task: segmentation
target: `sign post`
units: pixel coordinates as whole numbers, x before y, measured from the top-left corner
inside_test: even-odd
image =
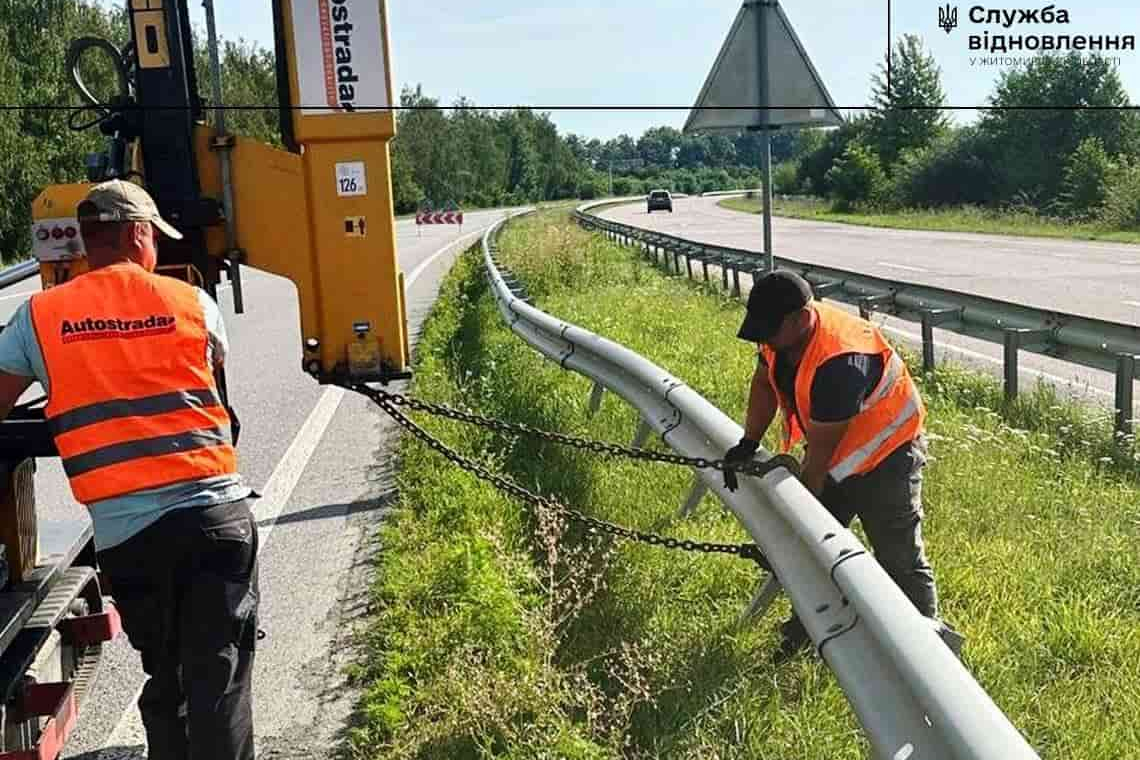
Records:
[[[684,133],[760,131],[762,136],[761,159],[763,176],[764,264],[770,272],[774,267],[772,236],[772,197],[771,134],[776,129],[842,125],[843,121],[822,81],[777,0],[745,0],[684,127]]]
[[[761,149],[762,175],[763,235],[766,272],[774,271],[774,257],[772,243],[772,209],[773,181],[771,168],[771,117],[769,109],[765,107],[761,112],[762,145]],[[770,69],[767,45],[757,45],[757,55],[759,62],[759,105],[771,106],[769,81]],[[756,13],[757,25],[757,39],[763,41],[768,40],[768,14],[762,11]]]

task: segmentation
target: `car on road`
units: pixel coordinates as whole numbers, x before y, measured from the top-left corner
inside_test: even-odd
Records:
[[[654,210],[666,210],[673,213],[673,206],[671,194],[666,190],[652,190],[647,197],[647,213],[651,213]]]

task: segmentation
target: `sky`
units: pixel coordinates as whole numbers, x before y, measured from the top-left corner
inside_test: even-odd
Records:
[[[550,115],[561,131],[606,139],[625,133],[636,137],[652,125],[682,126],[741,6],[741,0],[544,0],[541,4],[511,0],[437,0],[433,4],[411,0],[388,0],[394,90],[422,83],[425,93],[448,105],[462,95],[483,106],[550,108],[561,106],[590,106],[591,110],[552,110]],[[1051,4],[1046,0],[957,0],[959,26],[949,34],[938,28],[938,10],[946,0],[893,0],[891,15],[893,38],[909,32],[920,36],[940,66],[950,106],[983,107],[1004,65],[982,65],[977,59],[996,55],[968,50],[969,34],[1140,34],[1140,4],[1135,0],[1057,0],[1052,7],[1070,10],[1071,24],[1018,24],[1009,29],[970,22],[970,8],[978,4],[990,9],[1041,9]],[[781,0],[781,5],[838,107],[862,107],[870,102],[871,74],[884,59],[888,39],[887,0]],[[216,0],[219,34],[226,39],[244,39],[272,49],[273,31],[270,0]],[[1120,51],[1120,73],[1133,103],[1140,103],[1140,51]],[[195,21],[205,26],[200,0],[189,0]],[[972,121],[977,111],[955,112],[958,122]],[[1001,56],[1029,56],[1033,53],[1006,53]]]

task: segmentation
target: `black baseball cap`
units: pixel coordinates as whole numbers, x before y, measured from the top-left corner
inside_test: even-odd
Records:
[[[809,283],[800,276],[789,270],[776,270],[755,282],[748,300],[746,316],[738,332],[738,338],[751,342],[766,342],[778,331],[785,317],[809,304],[813,298],[813,292]]]

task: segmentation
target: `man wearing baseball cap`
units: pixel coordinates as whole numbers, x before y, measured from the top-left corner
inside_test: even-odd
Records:
[[[237,472],[236,453],[223,431],[232,422],[219,397],[214,371],[223,362],[228,345],[219,306],[204,291],[176,279],[155,274],[158,232],[177,240],[183,236],[162,218],[151,196],[136,184],[115,180],[94,186],[76,209],[90,272],[34,295],[22,305],[0,336],[0,417],[5,416],[34,379],[42,384],[49,398],[44,412],[75,499],[86,506],[92,520],[98,561],[132,646],[139,651],[148,678],[139,700],[151,760],[254,759],[250,677],[258,632],[257,527],[247,500],[251,493]]]
[[[784,414],[783,452],[804,440],[807,448],[802,465],[802,482],[845,527],[858,515],[879,562],[923,615],[931,618],[948,642],[958,635],[937,619],[937,594],[932,570],[925,554],[921,531],[923,512],[921,497],[922,469],[927,459],[923,430],[925,407],[904,363],[873,324],[829,304],[814,301],[811,286],[794,272],[778,270],[755,282],[738,337],[759,345],[759,362],[752,381],[743,439],[725,454],[725,460],[742,463],[750,460],[780,408]],[[788,657],[811,642],[801,622],[794,616],[782,626],[783,639],[777,658]],[[735,473],[725,471],[725,485],[732,491],[738,486]]]

